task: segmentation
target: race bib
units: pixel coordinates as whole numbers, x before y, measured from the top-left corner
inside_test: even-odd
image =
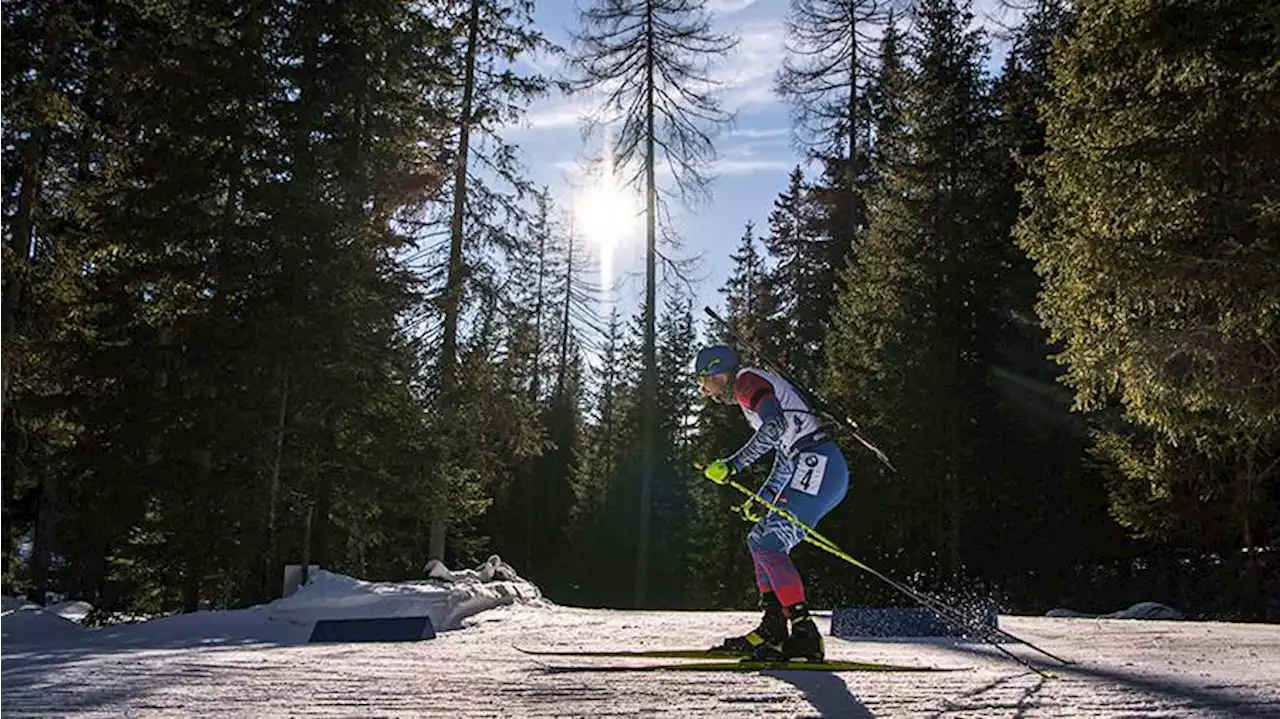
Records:
[[[828,459],[825,455],[814,453],[801,452],[798,456],[796,462],[796,468],[790,483],[790,487],[798,491],[811,495],[817,495],[821,487]]]

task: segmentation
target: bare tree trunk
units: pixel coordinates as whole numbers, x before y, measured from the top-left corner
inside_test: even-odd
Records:
[[[278,516],[282,474],[284,440],[288,411],[290,373],[283,363],[279,363],[276,369],[278,392],[278,405],[272,454],[269,464],[268,500],[266,510],[266,535],[264,544],[265,550],[262,560],[264,581],[268,582],[266,593],[268,597],[279,596],[284,589],[275,585],[282,578],[277,572],[282,563],[279,541]]]
[[[4,326],[3,346],[0,350],[0,407],[8,407],[9,393],[20,357],[18,350],[24,337],[25,319],[21,313],[27,290],[27,274],[35,263],[35,210],[44,182],[44,166],[47,159],[50,128],[47,123],[33,129],[20,151],[22,159],[22,172],[15,213],[9,224],[9,256],[3,266],[3,289],[0,304],[0,325]],[[53,528],[56,520],[58,488],[50,474],[44,473],[40,480],[31,558],[32,585],[27,592],[29,600],[44,605],[48,584],[48,574]],[[59,19],[55,10],[52,17],[46,20],[44,58],[47,64],[37,75],[37,82],[52,86],[59,73],[63,34],[57,26]]]
[[[44,605],[48,584],[48,571],[52,530],[55,520],[56,502],[54,497],[55,483],[46,477],[40,483],[38,490],[37,511],[32,543],[31,566],[31,584],[26,595],[29,601]]]
[[[541,215],[544,222],[538,238],[538,274],[535,299],[534,320],[534,346],[533,350],[534,364],[534,370],[531,385],[531,399],[536,403],[539,398],[541,387],[542,320],[544,311],[544,286],[546,251],[546,242],[548,231],[546,224],[546,202],[544,198],[539,198]]]
[[[654,31],[651,26],[646,35],[646,137],[645,141],[646,213],[646,281],[643,349],[642,412],[642,462],[640,492],[640,510],[637,555],[635,574],[635,607],[643,607],[647,603],[650,546],[652,487],[655,466],[656,378],[655,316],[656,312],[656,165],[654,87],[656,82],[653,37]],[[652,26],[652,8],[647,22]]]
[[[541,218],[543,222],[538,239],[538,273],[534,315],[534,370],[531,384],[530,397],[536,408],[541,390],[542,319],[544,310],[544,286],[546,250],[546,241],[548,233],[546,195],[539,198]],[[525,533],[523,565],[524,570],[531,573],[535,571],[535,529],[538,523],[539,511],[541,499],[537,491],[537,463],[523,463],[518,471],[523,475],[525,509],[524,514],[524,525]]]
[[[858,218],[855,210],[858,195],[856,181],[858,169],[857,159],[858,123],[857,113],[859,65],[857,23],[857,7],[851,3],[849,9],[851,48],[849,75],[850,88],[847,111],[848,115],[848,165],[845,169],[845,192],[847,199],[845,230],[848,234],[848,251],[852,252]],[[830,259],[837,275],[848,257],[835,257]],[[838,241],[834,246],[838,248],[846,246]]]
[[[459,140],[455,171],[453,207],[450,228],[450,245],[447,278],[443,299],[444,325],[442,334],[440,367],[441,385],[441,411],[445,416],[441,424],[447,431],[451,426],[452,405],[456,388],[458,327],[465,270],[462,259],[470,134],[475,83],[475,68],[479,28],[480,0],[472,0],[468,20],[468,34],[459,128]],[[450,479],[437,473],[437,489],[431,520],[428,558],[444,560],[451,499],[448,486]],[[452,437],[445,437],[445,458],[453,456]]]
[[[317,494],[314,504],[314,514],[312,530],[312,549],[311,553],[312,561],[323,568],[332,566],[331,546],[332,534],[332,522],[330,518],[334,485],[332,469],[323,469],[317,490]]]
[[[559,350],[556,396],[563,396],[567,379],[568,350],[570,331],[570,313],[571,309],[574,250],[574,229],[571,218],[568,236],[567,261],[565,280],[565,293],[561,317],[561,333]]]
[[[204,553],[197,548],[188,553],[182,585],[182,592],[183,612],[189,613],[197,611],[199,607],[200,592],[204,568]]]
[[[196,470],[191,492],[191,498],[187,506],[190,513],[186,544],[186,570],[182,587],[184,613],[198,610],[202,580],[205,570],[208,549],[203,543],[211,533],[208,512],[211,497],[213,457],[211,437],[205,437],[206,446],[194,451],[192,457]]]
[[[5,270],[2,311],[5,334],[3,367],[0,379],[0,402],[7,402],[16,357],[13,352],[15,339],[23,333],[17,322],[26,284],[25,274],[33,263],[34,239],[34,224],[32,215],[36,199],[42,186],[48,127],[41,126],[35,130],[22,151],[23,161],[22,179],[18,197],[16,213],[11,223],[10,254]]]
[[[849,81],[850,85],[847,111],[848,133],[848,154],[849,166],[847,170],[850,190],[854,186],[852,182],[857,151],[857,118],[858,64],[859,60],[856,12],[855,8],[850,7],[850,21],[851,53],[849,71]]]
[[[315,506],[314,501],[308,501],[307,513],[305,519],[305,523],[303,547],[303,552],[301,560],[301,568],[300,583],[304,585],[309,581],[309,568],[311,563],[312,537],[313,522],[315,513]]]

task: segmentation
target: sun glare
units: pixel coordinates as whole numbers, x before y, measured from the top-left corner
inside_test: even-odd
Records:
[[[617,247],[633,233],[637,224],[638,204],[634,194],[620,187],[612,171],[604,171],[579,190],[574,205],[574,229],[598,249],[601,265],[602,280],[606,286],[611,283],[613,258]]]

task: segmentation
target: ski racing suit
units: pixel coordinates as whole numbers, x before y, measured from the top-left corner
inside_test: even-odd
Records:
[[[755,433],[745,445],[726,460],[737,473],[772,450],[776,452],[771,473],[757,494],[790,512],[811,528],[842,501],[848,490],[848,470],[844,456],[830,438],[822,431],[818,417],[791,383],[777,375],[757,368],[743,368],[737,372],[733,387],[734,396]],[[781,514],[771,511],[754,525],[747,537],[747,544],[753,559],[758,586],[761,592],[773,591],[784,608],[804,603],[804,586],[789,553],[803,540],[806,532]]]

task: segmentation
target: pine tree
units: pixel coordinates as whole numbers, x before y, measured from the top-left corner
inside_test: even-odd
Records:
[[[1128,0],[1116,3],[1081,2],[1076,33],[1051,56],[1051,95],[1043,107],[1048,149],[1026,186],[1029,211],[1017,233],[1045,283],[1038,312],[1054,340],[1065,344],[1060,356],[1078,409],[1109,415],[1119,408],[1124,422],[1104,421],[1095,433],[1098,454],[1112,466],[1111,512],[1132,531],[1155,538],[1217,548],[1255,546],[1274,534],[1277,520],[1274,505],[1280,422],[1275,354],[1265,338],[1277,336],[1275,301],[1280,291],[1274,205],[1280,157],[1274,70],[1278,53],[1261,4],[1242,2],[1193,3],[1173,0]]]
[[[788,33],[787,54],[775,78],[775,86],[779,95],[791,103],[793,127],[797,142],[816,156],[839,161],[851,170],[857,163],[857,155],[868,143],[865,90],[871,70],[873,52],[867,47],[874,41],[873,29],[883,21],[881,4],[875,0],[792,0],[787,26]]]
[[[572,230],[572,224],[557,222],[555,205],[546,193],[537,198],[530,231],[537,239],[538,253],[519,266],[512,282],[523,289],[510,312],[524,314],[532,307],[529,332],[537,361],[529,395],[538,409],[537,416],[547,432],[545,454],[519,469],[513,485],[498,499],[489,522],[499,547],[519,559],[522,571],[553,596],[563,596],[580,561],[570,561],[571,524],[576,500],[574,486],[585,470],[582,363],[582,347],[589,345],[600,328],[596,314],[600,291],[591,278],[595,271],[594,262]]]
[[[919,569],[934,551],[939,558],[931,569],[956,576],[964,562],[965,517],[970,486],[983,482],[984,439],[978,429],[991,423],[992,407],[987,383],[1005,245],[985,208],[989,197],[989,144],[985,135],[988,116],[981,66],[985,51],[980,34],[967,30],[971,16],[963,3],[931,0],[919,4],[910,55],[916,69],[907,77],[881,77],[885,86],[905,88],[900,118],[882,117],[886,127],[899,122],[900,130],[879,138],[882,185],[873,196],[869,236],[847,269],[827,351],[828,386],[845,406],[883,438],[890,456],[901,457],[901,481],[887,486],[876,468],[854,468],[852,492],[864,497],[878,496],[893,515],[908,518],[892,527],[880,526],[865,540],[887,552],[906,551],[906,560]]]
[[[693,428],[690,418],[698,392],[690,371],[697,350],[696,333],[692,312],[692,298],[675,295],[667,297],[658,328],[658,406],[659,414],[658,441],[661,451],[653,494],[654,520],[654,552],[661,560],[654,564],[651,601],[658,606],[676,607],[683,606],[686,572],[683,561],[686,537],[689,530],[689,487],[695,481],[704,481],[694,472]]]
[[[790,376],[802,385],[811,386],[820,375],[823,342],[834,284],[831,280],[831,260],[827,253],[827,240],[822,236],[820,211],[799,167],[789,174],[787,189],[780,193],[768,218],[769,231],[763,242],[774,265],[769,274],[769,284],[774,287],[779,317],[768,321],[780,350],[776,356]]]
[[[411,279],[397,258],[408,242],[391,224],[405,207],[418,207],[439,183],[427,149],[442,135],[438,109],[427,104],[416,88],[444,79],[446,69],[435,63],[413,63],[410,58],[444,38],[439,28],[411,10],[392,3],[355,7],[313,6],[282,9],[275,26],[280,33],[271,64],[293,101],[277,105],[282,132],[273,158],[290,178],[260,206],[246,206],[245,213],[267,213],[272,224],[259,241],[257,279],[247,290],[253,325],[263,327],[261,353],[247,359],[270,384],[245,396],[252,408],[260,395],[271,397],[269,409],[258,411],[275,440],[256,451],[273,459],[269,528],[270,563],[307,557],[328,564],[340,561],[352,535],[364,531],[352,522],[365,508],[353,497],[378,468],[361,452],[369,433],[389,430],[363,423],[379,413],[367,404],[372,397],[384,396],[402,424],[398,429],[415,442],[423,436],[422,421],[404,390],[415,368],[396,319],[409,309]],[[246,201],[258,200],[258,193],[246,192]]]
[[[600,298],[600,289],[590,278],[597,274],[594,261],[576,235],[571,221],[556,252],[555,274],[553,279],[556,319],[556,351],[555,382],[549,419],[550,433],[554,448],[549,467],[555,488],[552,499],[554,510],[548,522],[557,542],[550,547],[561,558],[556,564],[560,569],[559,584],[567,590],[581,574],[580,550],[572,545],[574,533],[574,513],[584,475],[592,470],[584,409],[586,405],[583,348],[591,346],[599,327],[597,308]]]
[[[780,319],[777,293],[770,282],[765,257],[758,251],[754,223],[747,222],[737,252],[730,255],[735,267],[720,292],[725,298],[725,312],[738,336],[743,340],[743,346],[736,349],[747,354],[747,346],[756,347],[771,356],[779,356],[782,348],[773,330]],[[713,335],[720,343],[735,344],[727,332],[720,330]],[[755,362],[762,362],[764,358],[749,358]]]
[[[639,544],[637,503],[642,495],[640,483],[643,428],[643,391],[642,384],[644,321],[642,308],[624,325],[615,312],[606,339],[605,361],[600,379],[596,462],[604,467],[600,481],[603,486],[595,537],[594,567],[590,574],[597,602],[610,605],[634,602],[634,565],[625,559],[635,555]]]
[[[0,388],[4,412],[4,577],[8,594],[17,568],[19,547],[27,531],[32,545],[27,596],[43,604],[59,522],[68,508],[58,469],[59,447],[74,443],[78,428],[67,412],[41,411],[41,406],[69,390],[66,375],[70,357],[49,350],[72,341],[80,329],[59,318],[68,318],[84,285],[68,261],[85,248],[84,242],[56,241],[52,227],[70,223],[69,202],[74,199],[75,157],[94,157],[76,141],[92,132],[92,125],[75,111],[82,93],[99,86],[82,60],[96,43],[73,33],[76,26],[92,13],[85,4],[11,3],[4,12],[3,85],[5,112],[3,127],[3,320],[3,365]]]
[[[731,51],[737,40],[712,32],[704,0],[602,0],[583,11],[572,64],[577,91],[604,91],[603,110],[596,127],[617,121],[617,129],[604,153],[627,175],[623,180],[625,187],[643,186],[646,200],[646,275],[643,342],[641,467],[635,593],[635,606],[646,606],[649,580],[652,488],[657,467],[657,401],[658,387],[656,338],[659,189],[657,181],[658,162],[669,164],[679,197],[687,203],[706,192],[708,163],[714,158],[713,134],[730,119],[713,95],[716,85],[708,72],[714,59]]]
[[[617,586],[627,578],[616,574],[617,565],[614,554],[618,546],[610,541],[612,531],[616,529],[616,496],[623,481],[625,441],[624,436],[626,379],[621,367],[624,337],[618,310],[613,308],[605,325],[599,359],[592,364],[596,376],[588,426],[585,430],[584,464],[575,481],[571,530],[578,553],[579,601],[600,603],[605,600],[609,588]],[[623,601],[618,595],[614,601]]]
[[[518,200],[529,189],[513,150],[501,137],[498,129],[518,118],[527,103],[547,90],[547,80],[540,75],[520,75],[506,66],[517,53],[550,48],[541,34],[531,29],[531,0],[441,0],[439,10],[443,17],[452,19],[460,33],[454,45],[460,63],[455,87],[446,88],[445,98],[456,104],[456,137],[451,138],[449,157],[452,167],[452,183],[446,188],[452,201],[448,225],[448,247],[440,304],[442,311],[438,361],[439,409],[444,416],[441,452],[445,458],[464,457],[466,440],[453,432],[447,413],[461,400],[457,393],[457,349],[467,287],[482,295],[494,292],[498,283],[491,270],[493,249],[514,254],[521,250],[511,229],[525,220]],[[433,505],[430,556],[444,557],[446,535],[454,505],[449,496],[459,488],[455,477],[437,475],[437,498]],[[482,180],[477,170],[484,167],[511,191]]]
[[[536,420],[546,428],[550,401],[547,390],[550,371],[548,359],[554,344],[552,327],[556,324],[552,284],[555,247],[560,230],[555,220],[555,207],[549,191],[544,187],[532,197],[533,207],[527,227],[529,255],[512,257],[511,275],[501,294],[511,299],[503,305],[519,338],[517,342],[529,355],[529,366],[518,373],[519,380],[528,382],[525,391]],[[516,468],[510,483],[500,483],[494,506],[488,513],[486,524],[496,549],[518,567],[525,576],[539,579],[537,560],[547,556],[546,548],[534,539],[542,533],[545,498],[540,486],[543,482],[542,458]],[[555,445],[548,437],[545,450]]]
[[[822,248],[807,260],[815,281],[806,289],[805,305],[826,308],[834,304],[838,269],[842,267],[866,230],[866,194],[871,184],[874,105],[869,94],[873,67],[872,30],[884,22],[882,3],[875,0],[793,0],[788,21],[788,52],[775,79],[776,92],[791,103],[794,135],[798,144],[821,162],[822,177],[809,192],[811,201],[822,210],[813,230],[823,236]],[[819,313],[809,322],[819,343],[825,330],[826,313]],[[815,347],[811,358],[821,358],[821,348]],[[816,365],[809,379],[817,378]]]
[[[183,577],[181,604],[193,610],[203,589],[200,577],[234,571],[230,548],[207,538],[227,536],[226,523],[238,522],[236,505],[213,501],[228,465],[241,460],[249,442],[237,432],[252,416],[251,394],[252,354],[234,334],[251,293],[262,302],[267,286],[245,281],[249,275],[269,280],[271,272],[249,265],[262,236],[246,228],[242,212],[267,163],[280,161],[283,145],[262,142],[253,129],[263,121],[261,99],[270,74],[272,51],[253,13],[236,20],[176,13],[157,23],[138,22],[127,11],[105,23],[119,33],[121,42],[103,54],[120,84],[113,97],[118,111],[106,143],[118,142],[118,160],[101,165],[125,183],[98,185],[99,202],[87,208],[102,236],[131,249],[102,265],[96,280],[99,334],[132,349],[134,364],[155,374],[125,381],[147,391],[110,398],[115,410],[139,417],[138,432],[102,439],[123,450],[120,459],[144,456],[130,470],[151,486],[155,503],[146,529],[168,538],[153,550],[173,552],[174,574]],[[254,472],[238,472],[239,483],[221,487],[234,497],[252,497]],[[175,44],[164,39],[165,34],[203,36],[203,43]],[[218,44],[203,23],[223,23],[223,42]],[[197,116],[183,110],[198,101],[209,108]],[[259,162],[244,161],[254,139]],[[139,322],[119,321],[130,311],[145,319]],[[249,544],[257,540],[256,527],[246,527]],[[167,62],[180,68],[168,73],[161,69]]]
[[[1086,461],[1087,436],[1084,423],[1070,412],[1070,394],[1056,382],[1062,369],[1051,360],[1047,334],[1035,320],[1034,304],[1041,285],[1029,259],[1019,251],[1010,261],[999,308],[1001,322],[989,384],[998,398],[1000,422],[989,426],[986,433],[1004,448],[987,462],[989,479],[976,489],[974,522],[1001,529],[974,537],[969,554],[985,577],[1005,583],[1043,570],[1046,555],[1056,557],[1060,563],[1083,567],[1099,561],[1119,546],[1117,525],[1106,515],[1101,476]],[[1027,180],[1026,168],[1044,151],[1044,127],[1037,108],[1049,95],[1048,57],[1053,43],[1068,32],[1072,15],[1061,0],[1042,0],[1029,9],[1021,26],[1013,32],[1011,49],[992,93],[998,119],[993,126],[993,193],[988,204],[995,213],[998,233],[1011,236],[1022,198],[1017,186]],[[1043,601],[1075,591],[1083,579],[1067,572],[1023,589],[1022,601]],[[1037,546],[1036,552],[1009,552],[1009,546]]]

